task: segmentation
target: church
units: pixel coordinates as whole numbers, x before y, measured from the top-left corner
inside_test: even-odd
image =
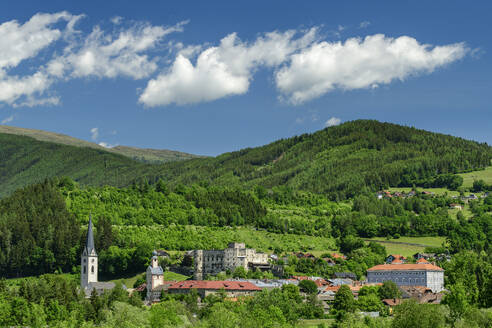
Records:
[[[111,282],[98,282],[98,256],[95,247],[93,232],[92,218],[90,216],[89,223],[87,233],[86,243],[81,256],[81,290],[84,291],[86,297],[90,297],[90,296],[94,289],[99,296],[106,290],[110,290],[115,287],[115,283]]]

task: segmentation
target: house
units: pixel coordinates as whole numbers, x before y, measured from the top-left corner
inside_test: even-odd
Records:
[[[436,293],[429,288],[421,286],[400,286],[399,288],[402,294],[402,299],[415,299],[418,303],[423,304],[440,304],[444,294],[440,292]]]
[[[316,258],[313,254],[307,253],[297,252],[299,253],[294,253],[295,256],[300,259],[308,259],[315,260]]]
[[[419,264],[387,264],[377,265],[367,270],[367,278],[369,283],[381,283],[389,280],[394,282],[399,286],[423,286],[432,290],[432,292],[441,292],[444,288],[444,270],[438,266],[428,263],[423,263]]]
[[[406,263],[407,259],[403,256],[398,254],[392,254],[388,256],[387,257],[385,261],[388,264],[392,264],[390,263],[397,264]]]
[[[345,260],[348,258],[345,255],[341,254],[334,252],[336,253],[332,253],[330,254],[333,259],[338,259]]]
[[[232,298],[250,296],[262,289],[250,282],[234,281],[217,281],[195,280],[187,280],[189,281],[175,282],[166,289],[169,294],[187,294],[192,290],[196,290],[198,294],[202,299],[209,295],[215,294],[221,291],[225,292],[227,298]]]
[[[354,273],[350,272],[336,272],[333,274],[333,278],[346,279],[350,279],[354,281],[357,280],[357,276]]]
[[[165,257],[169,258],[170,256],[170,254],[164,250],[156,250],[155,253],[156,251],[156,256],[161,257]]]
[[[456,209],[461,210],[463,209],[461,204],[453,203],[449,205],[449,209]]]

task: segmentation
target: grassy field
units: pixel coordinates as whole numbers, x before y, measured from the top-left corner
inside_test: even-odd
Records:
[[[466,187],[470,187],[472,186],[474,181],[477,180],[483,180],[488,184],[492,184],[492,166],[489,166],[484,170],[469,172],[470,173],[458,174],[463,177],[463,186]]]
[[[386,240],[385,237],[375,237],[370,240],[377,240],[381,245],[385,246],[386,250],[388,254],[399,254],[408,257],[418,252],[423,252],[426,246],[437,247],[441,246],[444,241],[445,243],[445,237],[402,237],[398,239],[394,239]],[[395,244],[389,242],[397,242],[403,244]],[[418,244],[422,246],[420,246],[409,244]]]
[[[303,328],[314,328],[318,327],[323,324],[327,327],[330,327],[333,322],[334,324],[335,320],[336,319],[308,319],[304,320],[301,320],[296,326],[296,327]]]
[[[449,196],[459,196],[459,192],[457,191],[453,191],[449,190],[446,188],[422,188],[418,187],[417,189],[421,191],[427,191],[435,193],[437,195],[442,195],[446,193],[447,192]],[[391,192],[396,192],[396,191],[408,193],[413,188],[409,187],[391,187],[387,190]]]
[[[145,273],[141,273],[134,276],[112,280],[111,281],[117,283],[115,282],[120,282],[126,286],[128,288],[133,288],[133,286],[136,280],[143,276],[145,277]],[[165,272],[164,273],[164,280],[167,281],[182,281],[187,279],[190,277],[173,272],[167,271]]]

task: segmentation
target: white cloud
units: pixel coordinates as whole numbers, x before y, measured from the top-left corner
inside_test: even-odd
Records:
[[[371,26],[371,22],[367,21],[364,21],[359,24],[359,28],[367,28],[370,24]]]
[[[172,27],[153,26],[149,24],[137,24],[127,29],[123,29],[117,34],[106,33],[97,25],[86,39],[82,45],[69,45],[66,50],[64,55],[54,59],[49,66],[55,75],[64,70],[71,70],[71,77],[81,77],[94,76],[99,77],[114,78],[118,76],[125,76],[137,79],[147,77],[157,69],[156,58],[149,58],[146,52],[155,48],[164,37],[169,34],[175,32],[182,31],[183,27],[186,22],[182,22]]]
[[[403,80],[408,77],[420,73],[430,73],[437,68],[445,65],[464,57],[469,49],[462,43],[431,47],[430,45],[421,44],[413,38],[406,36],[395,38],[386,37],[380,33],[363,39],[355,38],[348,39],[344,42],[319,42],[311,45],[300,52],[292,55],[290,63],[275,73],[275,79],[277,87],[284,96],[293,104],[299,104],[318,97],[337,88],[345,90],[376,87],[380,84],[387,84],[396,79]]]
[[[22,76],[8,74],[9,70],[16,67],[24,60],[37,56],[39,52],[62,37],[73,25],[81,17],[72,15],[66,12],[60,12],[53,14],[37,14],[24,24],[20,24],[15,20],[10,21],[0,24],[0,101],[14,106],[30,106],[49,102],[53,103],[53,97],[44,99],[36,99],[41,95],[50,87],[53,82],[49,72],[42,67],[38,67],[37,72]],[[61,30],[53,26],[61,21],[65,22],[66,28]],[[27,98],[24,102],[16,103],[23,97]]]
[[[91,139],[95,141],[98,139],[99,135],[99,129],[97,127],[90,129],[91,135]]]
[[[36,95],[43,94],[48,87],[52,84],[52,79],[48,75],[43,72],[37,72],[32,75],[22,77],[14,76],[2,76],[0,73],[0,102],[4,102],[15,106],[16,101],[23,96],[25,96],[31,99],[31,101],[35,101]]]
[[[16,67],[22,61],[37,55],[39,51],[51,44],[62,36],[62,31],[51,26],[61,20],[68,22],[78,19],[78,16],[74,16],[66,12],[60,12],[53,14],[36,14],[28,21],[25,24],[21,25],[15,20],[10,21],[0,24],[0,69]]]
[[[341,119],[340,118],[332,117],[325,122],[325,127],[329,127],[339,125],[341,123]]]
[[[194,65],[184,52],[179,53],[169,70],[161,74],[156,78],[149,81],[139,100],[143,104],[150,107],[175,103],[179,105],[210,101],[232,95],[237,95],[246,93],[255,70],[260,66],[269,67],[275,67],[286,61],[289,55],[313,42],[316,36],[316,29],[312,29],[303,33],[300,38],[294,39],[296,32],[291,30],[282,33],[278,32],[270,32],[259,37],[252,43],[242,42],[235,33],[230,34],[221,40],[219,46],[207,48],[199,54]]]
[[[106,148],[112,148],[118,145],[114,144],[110,144],[105,142],[99,142],[98,145],[103,147]]]
[[[1,124],[6,124],[12,122],[14,119],[14,115],[12,115],[6,118],[1,121]]]

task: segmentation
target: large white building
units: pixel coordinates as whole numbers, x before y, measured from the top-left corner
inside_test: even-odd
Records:
[[[234,271],[238,267],[244,267],[247,271],[250,267],[261,266],[265,266],[269,265],[267,253],[257,253],[255,249],[246,248],[244,243],[230,243],[225,250],[197,250],[193,251],[194,265],[194,280],[201,280],[208,275],[215,275],[221,272],[228,270]]]
[[[429,288],[435,293],[442,291],[444,288],[444,270],[438,266],[425,262],[414,264],[387,264],[377,265],[367,270],[367,278],[369,283],[381,283],[389,280],[394,282],[399,286],[421,286]]]

